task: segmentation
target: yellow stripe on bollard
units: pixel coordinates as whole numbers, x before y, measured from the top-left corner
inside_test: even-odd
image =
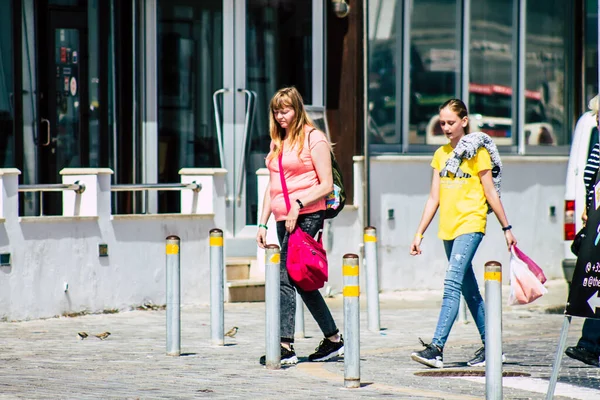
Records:
[[[358,265],[343,265],[343,276],[359,276],[359,269]]]
[[[272,255],[269,261],[272,264],[276,264],[280,263],[280,253],[276,253]]]
[[[502,272],[484,272],[484,280],[488,280],[501,281],[502,279]]]
[[[343,296],[346,297],[358,297],[360,292],[359,287],[360,286],[345,286],[343,289]]]
[[[178,254],[179,252],[179,246],[176,244],[167,244],[166,247],[166,253],[167,255]]]
[[[363,236],[363,240],[365,243],[368,242],[377,242],[377,239],[375,235],[368,234],[364,234]]]
[[[209,245],[211,246],[222,247],[223,245],[223,237],[210,237],[209,241]]]

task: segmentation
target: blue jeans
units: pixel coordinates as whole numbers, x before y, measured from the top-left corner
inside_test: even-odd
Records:
[[[472,267],[472,261],[476,251],[484,235],[479,232],[460,235],[453,240],[444,240],[445,251],[449,262],[444,283],[443,299],[437,326],[432,343],[443,349],[459,310],[461,291],[473,317],[483,342],[485,343],[485,316],[484,305]]]
[[[584,323],[582,330],[582,335],[578,342],[577,346],[583,347],[592,352],[600,354],[600,320],[596,319],[591,319],[587,318]]]

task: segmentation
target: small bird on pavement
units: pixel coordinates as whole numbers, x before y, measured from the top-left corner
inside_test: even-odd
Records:
[[[82,331],[83,332],[78,332],[78,336],[79,336],[81,340],[83,340],[88,337],[88,334],[87,333]]]
[[[224,334],[224,336],[232,337],[233,338],[236,334],[238,330],[238,327],[236,326],[235,326],[229,330],[229,331]]]
[[[102,333],[93,335],[102,340],[104,340],[112,333],[108,332],[104,332]]]

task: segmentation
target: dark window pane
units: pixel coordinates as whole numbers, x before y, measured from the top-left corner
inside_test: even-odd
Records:
[[[526,91],[525,128],[525,135],[526,145],[553,146],[568,144],[569,138],[565,109],[569,100],[567,96],[565,71],[570,69],[565,67],[568,61],[566,55],[567,47],[572,45],[569,41],[570,35],[567,28],[569,25],[565,16],[574,15],[569,8],[573,7],[574,2],[559,0],[528,0],[527,5],[526,59],[525,84]]]
[[[4,1],[0,3],[0,167],[15,167],[14,106],[14,90],[13,59],[12,12],[12,6],[10,1]]]

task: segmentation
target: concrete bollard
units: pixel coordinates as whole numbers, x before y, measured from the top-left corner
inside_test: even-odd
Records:
[[[210,283],[211,327],[211,342],[215,345],[224,345],[224,268],[223,245],[223,231],[217,228],[210,230],[209,235],[210,259]]]
[[[496,261],[488,261],[485,265],[484,277],[485,283],[485,352],[486,362],[485,366],[486,384],[486,400],[501,400],[503,396],[502,379],[502,264]]]
[[[380,332],[380,317],[379,296],[377,244],[377,237],[376,228],[372,227],[366,227],[364,230],[363,242],[364,240],[364,248],[366,273],[367,299],[368,325],[368,330],[374,332]]]
[[[359,296],[360,292],[359,287],[359,257],[355,254],[345,254],[343,257],[343,280],[344,286],[343,290],[344,328],[344,387],[349,388],[360,388],[360,309]]]
[[[303,300],[299,293],[296,292],[296,299],[295,322],[295,335],[294,333],[295,338],[305,338],[304,307]]]
[[[178,356],[182,353],[180,344],[181,340],[180,303],[180,237],[172,235],[166,238],[166,329],[167,341],[166,339],[167,355],[174,356]]]
[[[274,244],[268,244],[265,249],[265,295],[266,317],[266,341],[265,364],[267,369],[281,369],[281,361],[280,340],[281,336],[280,319],[280,249],[278,245]]]

